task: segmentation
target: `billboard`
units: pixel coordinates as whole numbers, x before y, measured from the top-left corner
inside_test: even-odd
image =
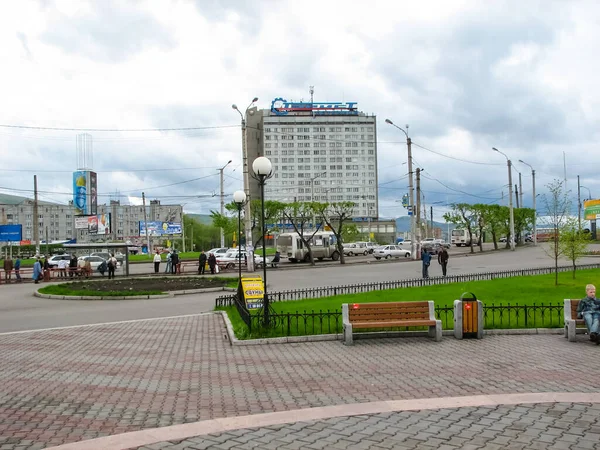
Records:
[[[19,224],[15,225],[0,225],[0,242],[20,242],[22,239],[22,225]]]
[[[75,219],[75,229],[88,229],[88,216],[76,216]]]
[[[91,172],[90,170],[89,175],[89,214],[93,215],[97,215],[97,176],[96,172]]]
[[[94,172],[82,170],[73,172],[73,204],[77,214],[82,215],[93,215],[97,214],[97,174]]]
[[[292,102],[282,98],[277,98],[272,101],[271,110],[272,115],[282,116],[290,114],[295,115],[358,115],[357,102]]]
[[[86,171],[74,171],[73,174],[73,204],[77,214],[87,214],[87,182]]]
[[[148,233],[149,236],[158,236],[169,235],[182,234],[181,223],[173,222],[151,221],[147,221]],[[143,221],[139,221],[139,232],[140,236],[146,236],[146,229]]]
[[[588,200],[584,201],[584,214],[585,220],[593,220],[600,219],[600,199],[593,200]]]
[[[111,231],[111,227],[110,214],[101,214],[97,215],[93,215],[85,217],[87,224],[88,233],[95,235],[108,235]]]

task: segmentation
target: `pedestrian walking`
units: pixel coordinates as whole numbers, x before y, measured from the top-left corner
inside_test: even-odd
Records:
[[[13,262],[9,255],[4,259],[3,269],[4,267],[5,275],[5,279],[6,283],[10,283],[11,281],[13,266]]]
[[[117,260],[114,256],[114,254],[111,254],[111,256],[108,261],[107,263],[108,269],[108,278],[110,279],[114,279],[115,277],[115,270],[118,264]]]
[[[169,250],[169,252],[167,255],[167,262],[166,266],[165,273],[169,273],[171,272],[172,264],[172,250]]]
[[[62,259],[58,261],[59,277],[60,278],[66,278],[66,269],[68,265],[68,261]]]
[[[429,266],[431,261],[431,256],[429,252],[424,248],[423,248],[421,252],[422,266],[422,274],[423,278],[429,278],[428,271]]]
[[[199,256],[199,261],[198,274],[202,275],[205,274],[205,268],[207,261],[207,256],[205,252],[203,251],[202,250]]]
[[[18,255],[15,261],[14,266],[16,281],[18,283],[22,282],[21,275],[20,277],[20,272],[21,260],[19,256]]]
[[[211,274],[215,274],[215,268],[217,264],[216,258],[214,254],[212,253],[210,253],[208,259],[208,263],[210,270]]]
[[[174,250],[171,257],[171,272],[172,274],[176,274],[178,272],[179,260],[179,256],[177,252],[177,251]]]
[[[158,250],[156,250],[156,254],[155,254],[153,259],[154,265],[154,271],[155,273],[159,273],[159,267],[162,260],[161,258],[160,251]]]
[[[442,267],[442,271],[443,277],[447,277],[447,268],[449,257],[448,250],[444,247],[443,246],[441,250],[438,254],[438,262]]]
[[[35,284],[38,284],[39,282],[42,278],[43,277],[42,272],[42,266],[40,262],[39,257],[34,264],[33,269],[32,279],[33,279]]]

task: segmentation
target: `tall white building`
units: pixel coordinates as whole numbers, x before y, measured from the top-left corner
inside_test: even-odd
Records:
[[[269,110],[259,110],[248,116],[248,147],[249,167],[257,156],[265,156],[272,161],[274,174],[265,187],[265,198],[284,202],[303,201],[336,202],[351,201],[357,204],[353,214],[357,220],[378,219],[377,164],[376,116],[358,112],[355,102],[302,103],[276,99]],[[260,198],[256,183],[251,183],[251,198]]]

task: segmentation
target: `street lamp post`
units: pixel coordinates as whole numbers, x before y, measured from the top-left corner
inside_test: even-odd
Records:
[[[512,196],[512,163],[508,156],[494,147],[492,147],[492,151],[493,150],[501,154],[506,157],[508,170],[509,194],[509,204],[510,226],[510,247],[513,252],[515,249],[514,222],[514,216]]]
[[[265,157],[258,157],[253,162],[252,167],[255,177],[259,182],[261,194],[261,218],[263,242],[262,248],[263,266],[264,295],[263,300],[263,318],[264,326],[269,326],[270,319],[269,316],[269,308],[270,308],[267,290],[267,275],[266,252],[266,234],[265,211],[265,207],[264,188],[266,180],[273,176],[271,161]]]
[[[243,170],[244,191],[247,199],[244,209],[245,223],[245,228],[246,250],[250,257],[248,260],[247,269],[250,273],[254,271],[254,263],[252,251],[248,251],[252,245],[252,229],[250,205],[249,174],[248,160],[246,128],[246,118],[248,111],[254,103],[258,101],[258,97],[254,97],[251,103],[246,109],[243,115],[235,103],[232,105],[232,109],[236,110],[240,115],[241,119],[242,135]]]
[[[227,164],[225,164],[222,168],[218,169],[220,172],[220,213],[222,217],[224,214],[224,177],[223,172],[226,167],[233,161],[229,160]],[[220,246],[224,248],[224,231],[222,227],[220,229]]]
[[[239,190],[234,192],[233,199],[238,209],[238,240],[237,238],[238,244],[238,266],[239,280],[241,280],[242,265],[241,260],[241,248],[239,244],[241,235],[241,211],[246,201],[246,196],[244,191]]]
[[[413,178],[412,163],[411,144],[411,140],[406,131],[393,123],[390,119],[386,119],[385,122],[393,126],[401,131],[405,134],[406,138],[408,153],[408,161],[409,183],[409,196],[410,202],[409,209],[410,213],[411,235],[411,255],[413,260],[419,259],[415,249],[416,242],[415,241],[415,213],[414,209],[415,205],[414,201]]]
[[[586,188],[584,189],[588,190],[588,200],[591,200],[592,198],[590,189],[588,187],[581,185],[579,186],[582,188]]]
[[[532,178],[533,200],[534,217],[533,226],[533,240],[534,246],[537,246],[537,220],[536,197],[535,175],[535,171],[531,165],[521,160],[518,161],[527,166],[531,169],[532,173]]]

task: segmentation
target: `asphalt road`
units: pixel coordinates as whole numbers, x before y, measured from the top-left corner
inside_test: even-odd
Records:
[[[215,298],[223,293],[209,293],[180,296],[173,298],[149,300],[112,300],[98,301],[54,300],[35,298],[32,294],[41,285],[27,284],[0,285],[0,332],[6,332],[140,319],[196,314],[212,310]],[[350,264],[318,265],[314,267],[304,264],[295,265],[292,269],[268,269],[268,289],[279,290],[309,287],[341,285],[357,283],[416,278],[421,277],[421,262],[402,259],[377,262],[371,258],[366,258],[364,263],[359,263],[355,256]],[[471,255],[451,249],[448,275],[534,267],[553,266],[553,260],[545,254],[541,247],[527,247],[514,251],[497,251]],[[435,259],[430,268],[430,275],[434,276],[442,273]],[[589,262],[600,262],[599,258],[589,257],[579,260],[581,264]],[[229,276],[238,276],[232,272]]]

